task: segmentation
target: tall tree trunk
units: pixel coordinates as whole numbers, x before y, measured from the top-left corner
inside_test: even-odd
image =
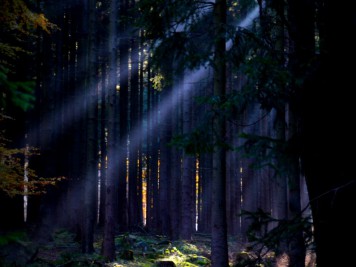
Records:
[[[84,186],[83,229],[82,251],[85,253],[93,253],[94,249],[93,245],[94,239],[94,232],[96,209],[96,204],[97,172],[97,156],[96,119],[97,99],[95,79],[96,75],[95,67],[94,63],[96,62],[94,49],[96,24],[95,17],[95,0],[88,0],[87,5],[88,11],[89,26],[87,54],[86,60],[87,70],[86,85],[85,89],[87,90],[86,95],[87,124],[86,135],[86,140],[87,144],[86,149],[86,166]]]
[[[314,5],[312,0],[305,0],[301,1],[293,0],[288,0],[288,16],[290,24],[289,37],[290,37],[289,50],[290,54],[289,63],[289,67],[291,71],[296,79],[305,79],[305,74],[314,54],[314,37],[315,33],[314,26]],[[289,219],[294,219],[301,215],[301,203],[300,180],[301,175],[300,168],[300,150],[299,146],[300,138],[300,120],[298,116],[300,112],[300,105],[299,100],[301,93],[301,89],[296,81],[290,91],[295,93],[289,104],[288,117],[288,143],[291,149],[289,168],[288,169],[288,205]],[[304,267],[305,263],[305,245],[302,230],[296,231],[295,236],[290,242],[289,247],[290,265],[298,267]]]
[[[138,175],[139,153],[140,153],[138,144],[140,136],[136,136],[130,135],[129,150],[129,197],[128,201],[129,205],[129,224],[130,228],[136,227],[140,224],[140,220],[139,211],[140,211],[138,195],[139,176]],[[138,127],[139,123],[139,86],[138,82],[139,76],[139,66],[138,68],[139,55],[138,36],[134,36],[134,37],[131,41],[131,63],[130,88],[130,101],[131,105],[130,116],[130,134]],[[133,137],[136,140],[132,140]]]
[[[201,176],[200,174],[201,194],[201,212],[199,218],[199,226],[198,228],[199,232],[210,233],[212,228],[211,222],[212,218],[212,198],[211,200],[212,192],[212,182],[211,184],[212,176],[212,155],[206,153],[201,156],[200,166]]]
[[[226,220],[226,150],[223,144],[225,139],[226,130],[225,119],[222,114],[220,114],[214,118],[213,127],[215,149],[213,159],[213,173],[212,182],[213,186],[212,207],[212,242],[211,249],[212,267],[228,267],[228,261],[227,229]],[[214,96],[224,100],[226,87],[226,74],[225,51],[226,13],[226,0],[216,0],[214,8],[214,26],[215,34],[214,65]],[[215,106],[214,109],[219,110],[219,106]]]
[[[170,233],[171,212],[170,211],[170,200],[169,196],[170,190],[170,184],[172,179],[170,169],[172,165],[171,157],[172,153],[169,144],[171,138],[172,122],[172,117],[171,113],[166,116],[164,114],[165,119],[161,121],[160,128],[160,179],[159,183],[160,209],[159,215],[162,234],[168,236]],[[168,97],[172,90],[171,86],[164,88],[161,96],[162,98],[162,102],[169,101]]]
[[[106,1],[101,6],[102,10],[100,11],[110,17],[103,16],[98,23],[100,28],[99,34],[101,34],[101,41],[99,45],[99,56],[100,62],[101,88],[100,111],[99,115],[100,121],[99,131],[100,159],[100,178],[99,185],[100,183],[99,201],[100,205],[98,209],[98,226],[103,227],[105,223],[106,184],[107,176],[107,168],[108,144],[107,140],[108,128],[108,107],[110,107],[109,100],[109,89],[116,86],[112,84],[111,77],[111,68],[112,70],[111,62],[117,60],[116,54],[112,55],[113,51],[112,45],[116,40],[116,38],[110,39],[110,36],[116,36],[112,29],[112,16],[116,16],[109,11],[114,9],[109,8],[113,1]],[[109,27],[107,23],[109,19]],[[109,39],[111,43],[109,45]]]
[[[115,229],[117,222],[117,203],[116,199],[118,194],[116,185],[119,173],[117,165],[118,141],[117,115],[116,112],[118,103],[117,99],[118,99],[116,87],[117,83],[116,73],[117,65],[117,54],[116,49],[117,43],[116,39],[117,13],[116,14],[117,7],[116,0],[111,0],[110,5],[109,39],[108,45],[109,55],[109,67],[108,86],[103,87],[107,93],[107,103],[105,103],[106,110],[101,112],[106,112],[108,120],[107,129],[108,132],[107,137],[107,167],[106,176],[101,177],[106,180],[102,184],[105,189],[104,191],[105,195],[104,230],[104,234],[102,252],[104,258],[109,261],[113,261],[115,258],[115,244],[114,240],[115,236]],[[106,168],[105,161],[102,164],[102,168]]]
[[[128,141],[128,116],[129,84],[128,80],[129,78],[129,42],[126,36],[127,24],[125,20],[121,20],[119,26],[120,34],[122,37],[119,42],[120,60],[120,79],[119,108],[120,124],[119,155],[118,161],[119,169],[119,178],[118,185],[119,189],[118,198],[118,214],[119,226],[121,231],[128,231],[128,214],[127,191],[127,184],[126,180],[127,174],[127,168],[126,164]],[[128,4],[127,0],[120,0],[120,18],[124,18],[127,14]]]
[[[304,126],[303,130],[305,145],[303,159],[309,194],[311,200],[318,266],[352,266],[354,262],[354,257],[345,257],[345,255],[354,255],[354,245],[342,245],[356,238],[355,218],[350,203],[356,203],[356,190],[354,160],[352,154],[355,150],[354,130],[350,127],[354,119],[354,103],[353,90],[350,90],[350,85],[354,84],[354,68],[349,65],[356,61],[356,41],[353,35],[348,33],[355,31],[355,23],[356,11],[353,7],[341,5],[335,1],[327,0],[315,1],[318,5],[318,27],[320,38],[320,64],[311,80],[307,82],[302,101]]]
[[[193,189],[194,173],[193,171],[194,157],[184,152],[182,162],[182,170],[181,207],[181,233],[180,237],[185,240],[191,240],[193,231],[192,225],[193,217],[192,219],[194,204]],[[183,84],[182,91],[183,96],[182,107],[182,130],[183,134],[188,134],[191,129],[191,115],[190,111],[191,107],[191,97],[192,93],[186,89]]]
[[[153,217],[152,224],[152,230],[157,233],[161,232],[160,231],[159,213],[160,209],[159,204],[159,178],[160,180],[159,171],[159,162],[160,158],[159,151],[159,137],[155,134],[151,134],[150,138],[151,140],[151,148],[150,155],[152,160],[151,163],[151,174],[150,179],[151,183],[152,209],[152,213]],[[151,118],[152,120],[151,129],[151,133],[153,133],[155,128],[160,124],[158,124],[159,118],[158,110],[159,100],[159,95],[157,91],[153,89],[152,94],[152,101],[153,113]]]
[[[169,194],[170,203],[171,225],[170,232],[170,236],[173,240],[177,240],[180,236],[181,214],[181,184],[182,168],[181,164],[182,160],[182,152],[177,147],[172,149],[171,161],[172,165],[170,169],[170,176],[171,178]],[[172,112],[172,123],[171,127],[172,135],[179,134],[181,129],[181,122],[180,118],[181,110],[181,105],[177,105],[177,109]],[[178,77],[174,77],[174,84],[178,89],[181,85],[181,79]],[[176,99],[172,99],[172,106],[174,106]],[[178,91],[178,95],[183,92]]]

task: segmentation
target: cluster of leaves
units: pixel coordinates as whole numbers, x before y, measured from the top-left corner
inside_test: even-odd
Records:
[[[8,100],[14,105],[26,111],[32,107],[35,99],[34,95],[33,95],[35,83],[34,81],[17,81],[9,80],[8,77],[10,70],[0,65],[0,88],[4,89],[5,95],[0,95],[0,107],[5,107]]]
[[[31,56],[31,48],[36,38],[36,32],[39,28],[43,32],[49,33],[58,27],[56,25],[48,21],[44,14],[32,12],[24,0],[3,0],[0,12],[0,23],[2,26],[0,30],[0,88],[2,92],[0,99],[0,106],[3,110],[8,102],[24,110],[28,110],[33,104],[34,99],[33,94],[35,84],[32,75],[28,73],[25,75],[18,75],[17,67],[20,57]]]
[[[279,176],[287,172],[288,160],[288,155],[284,154],[285,150],[286,142],[279,140],[266,136],[256,135],[252,134],[243,133],[239,136],[245,140],[244,144],[240,147],[237,148],[237,150],[242,151],[242,155],[247,158],[251,158],[255,159],[250,167],[256,169],[261,169],[265,167],[268,167],[274,170],[274,176]]]
[[[3,132],[0,132],[0,191],[5,192],[8,196],[12,197],[16,195],[35,195],[44,194],[48,186],[53,186],[65,178],[61,177],[55,177],[45,178],[39,177],[34,170],[30,168],[26,162],[32,156],[38,155],[38,149],[28,147],[24,148],[7,148],[7,141],[4,137]],[[0,114],[0,122],[5,119],[11,119]]]
[[[30,10],[27,4],[22,0],[6,0],[2,2],[2,7],[0,11],[0,23],[7,26],[7,30],[12,31],[17,31],[29,35],[31,34],[32,29],[40,28],[48,33],[49,33],[51,29],[55,27],[55,25],[49,22],[47,18],[41,13],[36,13]]]
[[[186,67],[191,68],[195,68],[209,61],[211,56],[211,50],[213,43],[213,32],[211,11],[214,4],[208,1],[175,0],[168,3],[166,1],[146,0],[138,2],[135,8],[135,12],[140,14],[135,16],[136,26],[143,31],[143,35],[144,41],[150,45],[150,50],[152,54],[150,61],[151,67],[160,72],[166,69],[172,69],[171,65],[174,61],[174,70],[181,73]]]
[[[1,92],[0,99],[0,124],[5,119],[13,119],[3,114],[7,113],[8,105],[16,107],[23,111],[29,110],[33,105],[35,99],[34,94],[35,81],[32,78],[28,79],[27,74],[18,74],[17,67],[20,56],[30,55],[29,48],[29,42],[36,38],[35,31],[38,29],[48,33],[57,26],[51,23],[43,14],[32,12],[24,0],[3,0],[0,12],[0,22],[2,26],[0,33],[0,88]],[[24,194],[31,195],[45,193],[47,186],[54,185],[64,178],[60,177],[50,178],[44,178],[38,177],[34,170],[25,165],[28,158],[39,153],[35,148],[8,148],[8,142],[5,138],[4,132],[0,132],[0,191],[4,192],[11,197]],[[24,179],[24,174],[29,179]]]

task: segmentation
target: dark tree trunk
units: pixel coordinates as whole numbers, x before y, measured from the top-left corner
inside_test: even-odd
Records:
[[[139,205],[139,197],[138,186],[140,181],[140,177],[138,175],[139,161],[138,163],[139,155],[139,139],[141,139],[141,136],[135,136],[133,135],[139,124],[139,86],[138,82],[139,76],[139,70],[138,66],[139,54],[138,37],[134,35],[134,39],[131,40],[131,62],[132,70],[131,68],[130,86],[130,101],[131,105],[130,114],[130,130],[130,134],[129,157],[129,197],[128,201],[129,205],[129,224],[130,228],[136,227],[141,223],[139,214],[141,208]]]
[[[96,33],[95,31],[96,27],[95,4],[94,0],[88,0],[87,5],[88,22],[89,28],[86,60],[87,72],[85,87],[86,91],[86,97],[85,101],[87,126],[85,140],[86,138],[86,149],[85,153],[86,164],[84,185],[83,210],[82,252],[84,253],[94,253],[94,232],[96,213],[97,179],[97,126],[96,122],[97,112],[97,103],[96,82],[96,66],[94,65],[96,61],[95,46],[94,48]]]
[[[289,67],[296,80],[306,76],[306,71],[311,63],[312,58],[314,54],[315,39],[314,18],[314,1],[308,0],[299,1],[293,0],[288,0],[288,18],[290,23],[289,34]],[[291,85],[290,91],[294,92],[293,99],[289,102],[288,119],[288,134],[287,138],[290,154],[288,155],[290,159],[288,170],[288,215],[289,219],[294,219],[301,215],[301,203],[300,180],[301,175],[300,168],[300,153],[298,145],[300,138],[300,120],[298,116],[300,109],[299,97],[301,88],[300,89],[297,83]],[[305,263],[305,247],[302,230],[297,230],[294,237],[289,244],[290,265],[298,267],[304,267]]]
[[[350,67],[356,59],[356,53],[354,48],[356,44],[355,38],[348,33],[355,31],[355,9],[337,3],[333,1],[327,0],[323,1],[316,1],[318,5],[318,19],[317,23],[320,36],[320,53],[319,60],[320,64],[311,79],[307,81],[302,97],[303,139],[305,144],[303,154],[303,159],[307,184],[311,203],[318,266],[351,266],[354,261],[353,257],[344,257],[354,253],[354,246],[343,245],[356,238],[355,217],[352,211],[351,203],[356,203],[356,189],[354,165],[354,157],[350,156],[355,149],[354,131],[350,124],[354,119],[354,99],[350,85],[354,84],[354,68]]]
[[[119,154],[118,163],[119,167],[118,196],[118,218],[119,226],[121,231],[128,231],[128,214],[127,191],[127,185],[126,181],[127,171],[126,161],[128,154],[127,155],[128,141],[128,115],[129,85],[128,81],[129,75],[129,42],[125,35],[127,28],[127,23],[121,19],[119,27],[120,33],[118,33],[124,37],[119,40],[120,62],[120,72],[119,109],[120,125]],[[126,17],[128,6],[127,0],[120,0],[120,4],[119,8],[120,12],[120,17]]]
[[[194,156],[190,155],[187,153],[183,153],[182,164],[182,178],[181,194],[181,231],[180,238],[187,240],[191,240],[193,231],[192,223],[193,219],[194,200],[193,191],[193,183],[195,179],[195,175],[193,171],[194,163]],[[188,134],[191,130],[191,97],[192,93],[188,90],[187,90],[183,84],[182,91],[183,96],[182,107],[182,130],[183,134]]]
[[[153,111],[151,119],[151,137],[150,135],[151,149],[150,153],[151,159],[151,170],[150,174],[151,188],[152,204],[152,208],[151,213],[153,217],[151,228],[154,232],[159,233],[160,231],[159,210],[160,212],[159,201],[159,166],[158,168],[159,160],[159,139],[155,130],[158,125],[159,116],[158,115],[159,95],[157,91],[153,90],[151,95],[152,99],[152,103]]]
[[[102,177],[102,185],[105,196],[102,200],[105,200],[104,205],[104,234],[102,248],[102,254],[105,259],[112,262],[115,258],[115,229],[117,225],[117,196],[118,192],[116,184],[119,173],[119,170],[117,166],[118,138],[117,115],[116,113],[118,102],[118,98],[116,89],[117,81],[116,75],[115,75],[117,67],[116,37],[117,15],[116,11],[117,9],[116,0],[111,0],[110,5],[109,38],[108,46],[109,54],[109,68],[108,85],[104,87],[106,97],[105,110],[101,110],[107,114],[108,121],[106,125],[107,129],[107,145],[105,142],[102,146],[107,146],[107,161],[104,157],[102,164],[102,168],[105,169],[107,164],[107,171],[101,173],[107,175]]]
[[[161,233],[164,235],[169,236],[171,227],[170,224],[171,223],[170,200],[169,196],[170,192],[170,184],[172,180],[171,172],[170,170],[173,163],[171,159],[172,155],[172,150],[168,145],[172,136],[171,129],[172,131],[172,117],[171,113],[167,115],[164,115],[164,119],[160,123],[160,178],[159,182],[160,210],[159,214],[161,229]],[[161,96],[163,102],[169,101],[169,96],[172,90],[171,86],[164,88]]]
[[[213,123],[215,151],[213,156],[212,199],[212,240],[211,251],[212,267],[227,267],[228,265],[227,227],[226,220],[226,150],[222,144],[225,142],[226,132],[225,118],[222,116],[216,116]],[[225,40],[226,8],[226,0],[216,0],[214,8],[214,28],[215,32],[214,67],[214,96],[225,99],[226,83],[225,43]],[[218,105],[212,108],[219,110]]]
[[[182,152],[177,148],[172,148],[172,154],[171,159],[172,165],[170,169],[170,175],[171,179],[170,186],[170,192],[169,197],[171,205],[170,206],[171,222],[170,235],[173,240],[179,239],[180,235],[181,205],[181,184],[182,168],[181,164],[182,158]],[[173,135],[177,134],[181,132],[181,122],[180,118],[181,110],[181,106],[177,104],[177,109],[172,112],[172,121],[171,130]],[[174,85],[179,88],[181,80],[177,76],[174,80]],[[172,106],[174,105],[176,100],[172,98]],[[180,94],[181,90],[177,93]]]
[[[201,185],[201,212],[199,218],[199,224],[198,228],[199,232],[207,233],[211,233],[211,220],[212,198],[211,200],[212,192],[212,182],[211,184],[212,176],[212,155],[208,154],[202,154],[200,163],[201,177],[200,181]]]

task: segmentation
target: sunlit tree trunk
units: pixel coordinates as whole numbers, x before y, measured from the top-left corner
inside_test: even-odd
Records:
[[[138,186],[140,182],[140,178],[138,175],[139,165],[138,167],[139,161],[138,162],[140,150],[139,149],[138,143],[142,136],[133,136],[133,134],[140,122],[139,119],[139,44],[138,46],[139,38],[135,34],[131,40],[131,62],[130,85],[130,101],[131,105],[130,112],[130,132],[129,155],[129,197],[128,201],[129,205],[129,224],[130,228],[137,227],[141,223],[139,213],[140,213],[139,198]]]
[[[147,102],[147,111],[148,115],[147,119],[148,123],[147,142],[147,205],[147,226],[151,231],[156,232],[159,228],[158,222],[159,202],[159,194],[158,190],[159,176],[158,170],[159,150],[159,142],[158,144],[159,139],[155,130],[158,125],[158,108],[157,110],[158,97],[157,93],[150,83],[148,87]],[[152,77],[149,75],[148,80]]]
[[[144,131],[142,130],[140,139],[138,143],[139,162],[138,171],[138,183],[137,187],[138,193],[137,198],[138,196],[138,204],[139,210],[137,215],[139,219],[138,219],[142,227],[144,223],[143,204],[143,177],[144,173],[143,171],[144,163],[144,159],[143,142],[145,135]],[[139,123],[143,124],[144,118],[144,76],[145,78],[144,71],[144,64],[146,57],[144,53],[144,49],[145,47],[141,41],[140,44],[140,54],[139,59],[140,63],[139,68]]]
[[[152,104],[151,102],[152,86],[149,81],[150,81],[152,75],[150,66],[148,63],[147,72],[147,87],[146,108],[146,119],[147,123],[146,134],[146,187],[146,209],[147,207],[146,214],[146,225],[149,230],[153,227],[153,202],[152,191],[153,193],[152,187],[151,168],[152,162],[151,155],[150,157],[152,147],[151,140],[150,136],[152,131]]]
[[[213,156],[212,153],[202,153],[199,158],[200,158],[199,170],[200,176],[200,188],[199,193],[201,205],[199,212],[199,216],[198,231],[205,233],[211,233],[211,222],[212,218],[211,214],[212,206],[212,182],[211,184],[212,178],[212,160]],[[206,85],[202,90],[202,96],[205,97],[212,95],[213,90],[212,86]],[[209,112],[209,105],[204,105],[202,109],[203,113]]]
[[[225,140],[226,130],[225,119],[221,114],[215,116],[213,123],[214,140],[215,148],[213,159],[213,166],[212,189],[213,193],[212,198],[212,240],[211,251],[212,267],[227,267],[228,265],[227,227],[226,220],[226,150],[223,144]],[[215,36],[214,59],[214,96],[223,99],[225,98],[226,82],[225,44],[226,18],[226,0],[216,0],[214,8],[214,24]],[[219,106],[213,106],[214,109],[219,110]]]

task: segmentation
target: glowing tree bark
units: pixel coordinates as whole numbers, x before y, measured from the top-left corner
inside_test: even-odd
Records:
[[[139,198],[139,189],[140,179],[138,170],[139,168],[139,160],[138,162],[140,152],[138,144],[137,145],[138,140],[131,140],[131,138],[141,138],[130,135],[129,152],[129,195],[128,193],[129,226],[132,228],[136,227],[142,224],[142,222],[140,219],[140,212],[141,208],[139,204],[141,202]],[[138,85],[139,73],[138,63],[139,57],[139,48],[138,44],[139,40],[138,36],[135,35],[131,40],[131,62],[130,85],[130,101],[131,105],[130,110],[130,133],[132,133],[136,128],[139,122],[139,83]]]

